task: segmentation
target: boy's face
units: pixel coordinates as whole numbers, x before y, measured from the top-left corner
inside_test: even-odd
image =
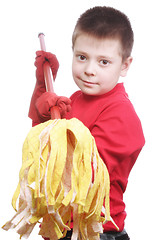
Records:
[[[131,57],[127,58],[123,63],[122,61],[121,48],[120,41],[115,39],[98,39],[94,37],[90,36],[86,34],[81,34],[83,35],[78,36],[75,43],[73,50],[73,56],[72,71],[74,80],[77,85],[82,91],[84,93],[90,95],[100,95],[106,93],[114,88],[118,81],[120,76],[126,76],[127,71],[132,61]]]

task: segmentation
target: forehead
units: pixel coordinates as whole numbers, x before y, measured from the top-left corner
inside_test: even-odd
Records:
[[[78,36],[75,41],[74,48],[73,50],[76,51],[81,52],[85,52],[89,54],[97,53],[97,55],[101,55],[101,56],[106,54],[115,56],[116,55],[122,55],[121,43],[120,42],[118,39],[108,38],[104,38],[100,39],[86,34],[82,34]]]

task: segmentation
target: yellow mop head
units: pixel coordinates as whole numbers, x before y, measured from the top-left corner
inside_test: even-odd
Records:
[[[51,240],[56,240],[65,236],[67,230],[70,230],[71,217],[73,213],[73,229],[72,240],[80,239],[87,240],[95,240],[99,239],[99,233],[103,231],[102,224],[105,221],[110,221],[109,200],[109,175],[106,167],[99,155],[96,146],[95,141],[90,132],[78,119],[74,118],[70,120],[63,119],[47,121],[32,128],[26,138],[23,147],[23,161],[19,176],[19,183],[13,197],[12,202],[13,206],[17,212],[13,218],[2,227],[6,230],[13,228],[22,236],[28,238],[35,225],[42,219],[41,228],[39,234]],[[101,214],[104,201],[105,201],[105,217],[101,217]],[[16,210],[16,202],[19,197],[18,209]]]

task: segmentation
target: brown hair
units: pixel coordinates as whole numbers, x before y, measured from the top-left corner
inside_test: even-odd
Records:
[[[101,39],[106,38],[110,38],[119,39],[121,43],[122,51],[122,56],[123,60],[130,56],[132,49],[134,40],[134,36],[130,22],[127,16],[123,13],[113,8],[103,6],[105,7],[95,7],[88,10],[82,14],[78,20],[73,33],[72,39],[72,43],[73,49],[76,40],[78,36],[84,33],[95,37]]]

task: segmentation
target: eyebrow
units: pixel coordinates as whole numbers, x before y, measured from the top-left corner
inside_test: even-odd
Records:
[[[78,54],[84,55],[88,55],[86,52],[78,50],[75,50],[75,53]]]
[[[108,56],[101,55],[97,57],[100,57],[98,58],[106,59],[113,60],[113,58]]]

